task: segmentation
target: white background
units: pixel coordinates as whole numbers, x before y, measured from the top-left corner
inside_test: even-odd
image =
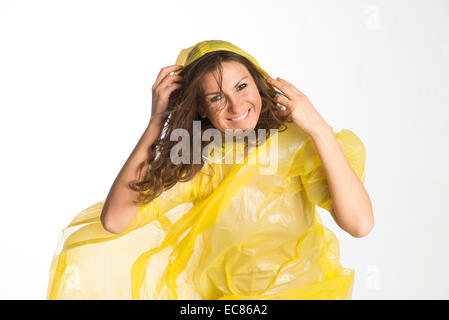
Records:
[[[449,192],[449,111],[449,1],[315,1],[168,1],[2,1],[0,5],[0,102],[1,166],[0,299],[45,299],[50,265],[59,232],[82,210],[105,198],[113,181],[139,139],[149,120],[151,105],[151,88],[161,68],[173,64],[180,50],[201,41],[215,39],[230,41],[251,54],[271,76],[285,78],[306,94],[323,117],[334,129],[349,128],[361,138],[367,149],[366,185],[374,207],[375,227],[366,238],[353,238],[336,225],[329,213],[320,209],[324,224],[334,231],[339,239],[342,266],[356,270],[352,299],[449,299],[449,211],[447,203]]]

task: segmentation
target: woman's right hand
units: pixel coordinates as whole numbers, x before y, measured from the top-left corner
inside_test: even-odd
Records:
[[[170,74],[180,70],[184,67],[180,65],[173,65],[162,68],[152,88],[152,106],[151,117],[150,122],[156,122],[162,125],[165,120],[165,118],[163,114],[166,110],[168,106],[169,98],[172,92],[178,89],[182,86],[182,76]]]

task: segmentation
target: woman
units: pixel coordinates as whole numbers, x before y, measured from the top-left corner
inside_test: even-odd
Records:
[[[51,266],[47,299],[351,299],[354,271],[340,266],[338,241],[333,233],[321,224],[316,205],[329,211],[337,224],[354,237],[366,236],[374,224],[370,199],[364,187],[365,147],[358,137],[348,129],[335,134],[304,94],[286,80],[270,78],[253,57],[238,47],[226,41],[212,40],[201,42],[181,51],[175,64],[162,69],[153,86],[153,106],[149,125],[114,182],[106,199],[79,213],[63,232]],[[232,150],[232,161],[225,161]],[[242,135],[249,137],[242,142]],[[235,142],[228,137],[237,137]]]

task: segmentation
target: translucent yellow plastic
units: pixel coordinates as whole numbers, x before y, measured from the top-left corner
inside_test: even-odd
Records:
[[[194,45],[187,48],[182,49],[178,55],[175,64],[180,65],[186,66],[192,63],[204,55],[210,52],[215,51],[228,51],[236,53],[246,58],[259,69],[265,79],[269,76],[267,72],[262,68],[258,62],[253,56],[236,45],[227,41],[219,40],[206,40],[197,43]],[[179,74],[181,70],[175,72],[175,74]]]
[[[287,131],[274,134],[264,145],[266,151],[277,145],[278,152],[267,153],[272,157],[276,154],[277,168],[272,174],[261,173],[260,169],[267,158],[262,157],[261,147],[250,149],[244,163],[226,164],[217,162],[213,157],[192,180],[177,184],[147,205],[140,208],[135,218],[122,234],[115,235],[104,230],[99,219],[104,200],[80,212],[62,232],[50,269],[47,299],[351,299],[355,270],[341,267],[339,244],[334,234],[322,224],[316,206],[330,210],[332,203],[325,174],[314,144],[310,137],[294,124],[289,122]],[[366,154],[364,144],[352,131],[344,129],[334,135],[349,162],[363,183]],[[210,147],[210,155],[218,154],[218,145]],[[236,152],[239,145],[233,145]]]

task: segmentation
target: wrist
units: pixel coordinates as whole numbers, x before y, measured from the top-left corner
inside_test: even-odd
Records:
[[[148,124],[148,128],[162,128],[164,121],[158,117],[151,117],[151,118]]]
[[[318,125],[314,126],[314,128],[309,134],[314,141],[321,140],[325,140],[330,137],[334,137],[334,133],[332,129],[327,123],[323,121]]]

